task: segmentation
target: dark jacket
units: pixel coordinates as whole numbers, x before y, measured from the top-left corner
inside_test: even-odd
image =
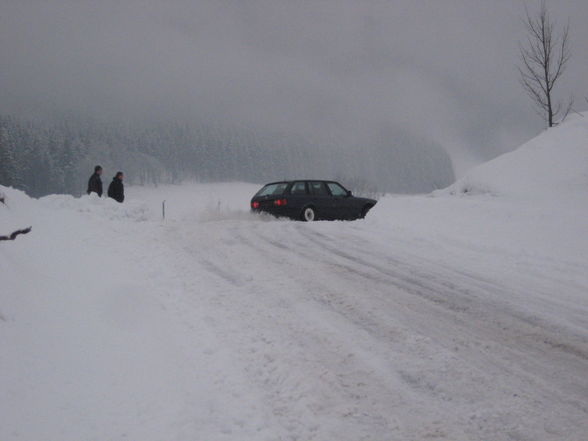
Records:
[[[87,194],[94,192],[98,194],[101,197],[103,193],[103,186],[100,175],[99,176],[96,172],[89,178],[88,185]]]
[[[112,198],[121,203],[124,201],[124,188],[122,180],[116,177],[114,177],[108,188],[108,197]]]

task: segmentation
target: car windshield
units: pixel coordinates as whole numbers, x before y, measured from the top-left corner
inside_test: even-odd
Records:
[[[340,185],[336,183],[329,183],[327,184],[330,190],[332,195],[336,197],[343,197],[348,195],[347,190],[346,190]]]
[[[269,184],[263,187],[255,196],[259,197],[264,196],[279,196],[283,194],[285,190],[289,183],[275,183],[273,184]]]

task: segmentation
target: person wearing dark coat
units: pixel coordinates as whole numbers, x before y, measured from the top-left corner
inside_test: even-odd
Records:
[[[108,197],[112,198],[121,203],[124,201],[124,191],[123,180],[124,176],[122,172],[118,171],[109,186],[108,191]]]
[[[97,193],[100,198],[103,193],[103,186],[101,178],[102,170],[101,166],[97,165],[94,170],[94,172],[89,179],[88,183],[87,194],[91,194],[92,192]]]

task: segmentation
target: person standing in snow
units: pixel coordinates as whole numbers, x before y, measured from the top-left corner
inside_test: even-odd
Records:
[[[103,193],[103,187],[101,179],[102,169],[100,165],[94,167],[94,172],[89,179],[88,184],[87,193],[88,195],[93,192],[97,194],[100,198]]]
[[[112,198],[121,203],[124,201],[124,191],[123,180],[124,176],[122,171],[118,171],[109,186],[108,191],[108,197]]]

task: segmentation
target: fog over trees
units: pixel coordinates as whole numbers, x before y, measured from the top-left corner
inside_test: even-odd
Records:
[[[172,123],[131,124],[99,123],[95,121],[65,120],[54,123],[31,122],[12,117],[0,117],[0,182],[25,190],[32,196],[59,193],[81,194],[94,165],[100,164],[104,167],[106,180],[118,170],[123,170],[132,184],[180,183],[184,180],[217,181],[237,180],[261,183],[269,180],[316,177],[338,179],[361,191],[425,192],[448,185],[454,177],[451,161],[441,146],[417,140],[399,130],[387,135],[383,133],[371,140],[366,140],[370,145],[342,149],[338,142],[314,142],[293,134],[261,132],[241,127],[228,127],[213,123],[191,125]]]

